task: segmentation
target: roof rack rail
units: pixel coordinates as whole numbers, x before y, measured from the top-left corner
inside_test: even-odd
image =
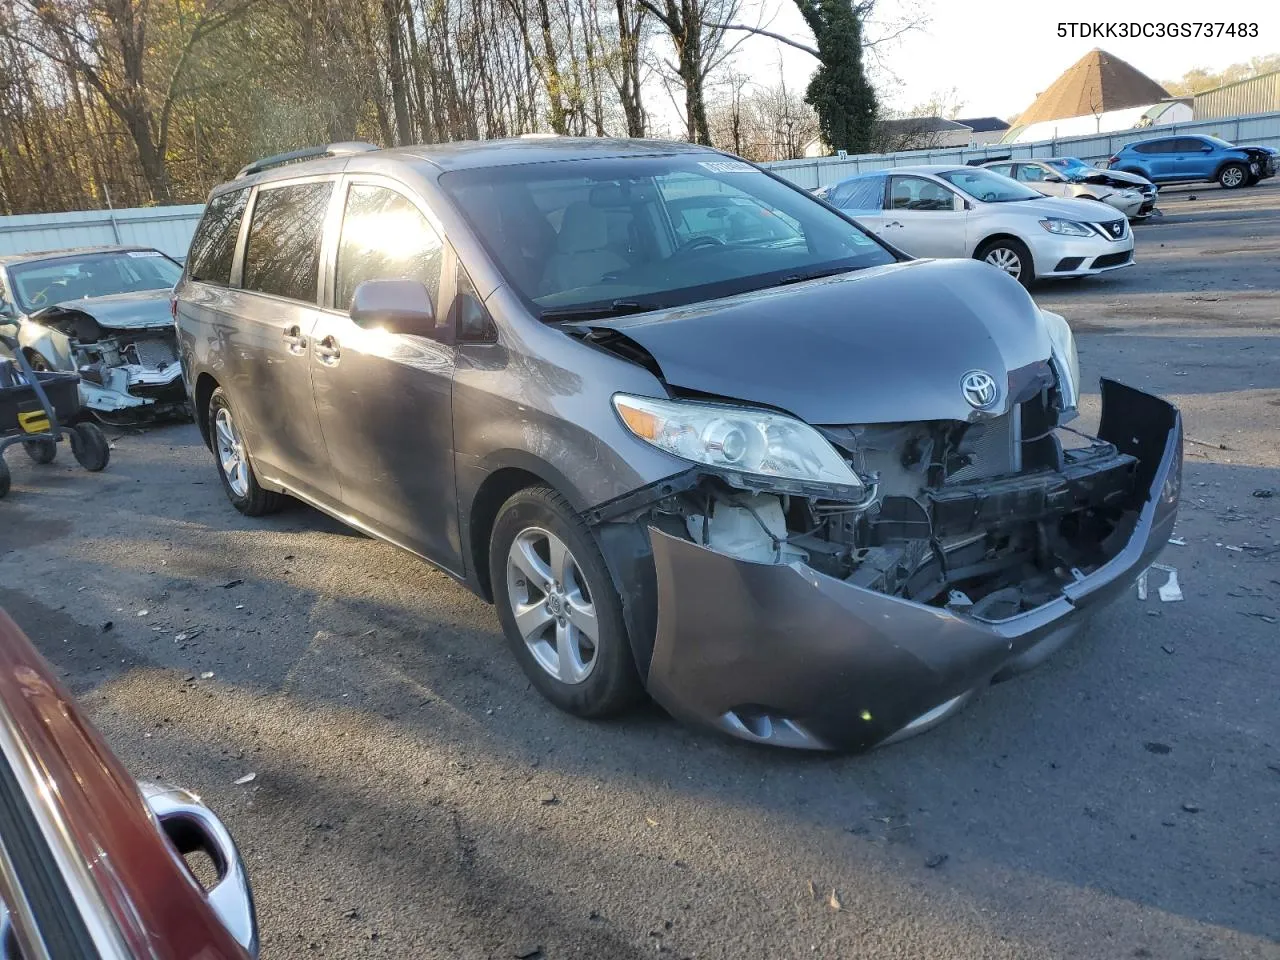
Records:
[[[381,149],[371,143],[356,141],[348,141],[304,148],[263,158],[244,166],[236,175],[237,179],[290,163],[314,158],[342,156],[373,151]]]

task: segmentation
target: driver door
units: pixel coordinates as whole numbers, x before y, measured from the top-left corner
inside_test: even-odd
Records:
[[[958,194],[934,180],[912,175],[895,175],[890,177],[884,226],[881,236],[915,257],[958,258],[966,256],[967,210]]]

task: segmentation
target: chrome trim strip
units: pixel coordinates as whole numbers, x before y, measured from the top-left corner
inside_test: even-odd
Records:
[[[94,943],[100,960],[129,960],[129,955],[119,928],[102,898],[86,861],[72,839],[60,812],[53,806],[52,797],[57,791],[57,783],[50,783],[42,768],[19,737],[7,712],[0,708],[0,749],[8,760],[23,795],[39,827],[44,840],[75,902],[75,906]]]

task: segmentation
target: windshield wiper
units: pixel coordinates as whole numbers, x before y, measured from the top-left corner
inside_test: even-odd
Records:
[[[628,299],[615,299],[611,303],[592,306],[545,310],[540,314],[539,319],[544,322],[551,323],[575,320],[583,320],[598,319],[646,312],[661,309],[665,306],[659,303],[651,303]]]
[[[832,267],[784,276],[772,285],[776,286],[783,286],[836,275],[853,271],[861,268],[851,265]]]

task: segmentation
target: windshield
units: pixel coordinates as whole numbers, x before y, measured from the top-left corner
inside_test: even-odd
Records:
[[[1230,148],[1234,147],[1234,144],[1215,136],[1207,135],[1200,138],[1221,147]]]
[[[16,264],[8,268],[15,300],[25,312],[72,300],[131,292],[172,288],[181,275],[181,266],[156,250],[133,250],[127,251],[92,254]]]
[[[1041,194],[1007,177],[982,168],[965,168],[941,172],[937,175],[973,198],[981,201],[995,203],[1042,199]]]
[[[896,257],[864,232],[805,193],[785,185],[743,161],[706,154],[554,162],[449,172],[440,179],[513,287],[546,319],[572,312],[649,309],[700,301],[818,275],[895,262]]]

